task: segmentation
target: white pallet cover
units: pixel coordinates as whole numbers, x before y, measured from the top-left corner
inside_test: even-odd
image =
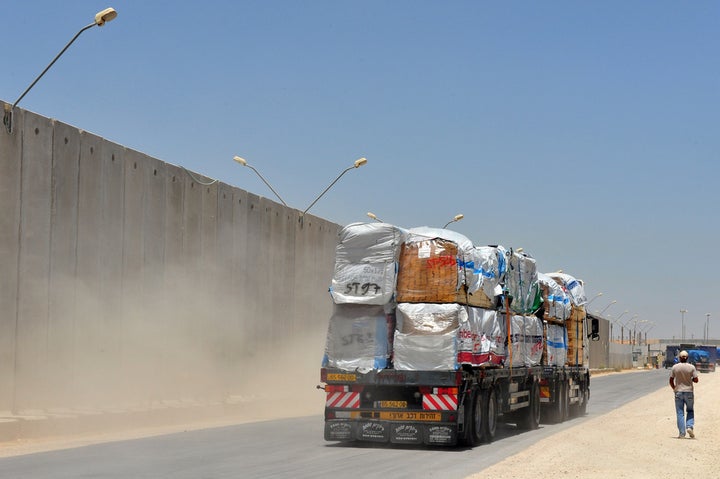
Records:
[[[547,323],[546,326],[547,335],[546,342],[548,355],[547,360],[548,365],[563,366],[567,364],[567,355],[568,341],[566,328],[562,325]]]
[[[460,324],[458,335],[458,364],[469,364],[474,366],[497,365],[503,364],[506,358],[506,326],[497,311],[474,307],[468,307],[468,321]]]
[[[570,296],[566,292],[564,287],[559,284],[555,279],[548,275],[543,273],[538,273],[538,281],[549,288],[547,303],[544,305],[547,315],[562,321],[567,320],[570,316],[572,308]]]
[[[535,316],[513,315],[511,318],[511,326],[510,343],[507,349],[507,359],[506,363],[515,367],[524,366],[529,367],[539,365],[542,359],[543,349],[543,321]]]
[[[406,243],[415,243],[437,238],[451,241],[458,246],[457,270],[458,278],[457,285],[458,289],[464,284],[467,288],[468,293],[473,294],[482,287],[487,296],[491,298],[496,295],[495,287],[499,281],[499,274],[497,270],[497,249],[490,247],[475,247],[470,239],[459,233],[446,229],[423,226],[409,229]],[[498,278],[493,281],[490,275],[494,275]],[[486,279],[488,284],[484,285]]]
[[[334,306],[334,310],[329,322],[323,367],[329,367],[352,371],[364,372],[387,368],[392,347],[391,342],[394,327],[394,317],[392,312],[387,312],[385,306],[371,305],[341,304]]]
[[[472,263],[466,263],[465,274],[472,273],[472,288],[468,286],[469,291],[473,292],[480,288],[490,299],[502,293],[499,284],[503,280],[505,271],[504,250],[498,248],[493,246],[478,246],[473,249],[472,254]]]
[[[396,370],[430,371],[435,370],[458,370],[457,355],[457,339],[458,329],[446,333],[433,335],[405,333],[395,330],[394,342],[393,365]]]
[[[423,334],[428,335],[434,335],[448,333],[446,332],[457,330],[461,323],[467,323],[468,319],[468,315],[467,308],[463,305],[455,303],[398,303],[396,313],[396,329],[402,333],[419,335]]]
[[[561,273],[547,273],[551,278],[559,280],[562,284],[567,292],[573,304],[577,306],[582,306],[586,304],[587,300],[582,281],[578,280],[569,274]]]
[[[382,305],[390,303],[394,298],[397,275],[397,265],[401,246],[407,234],[405,230],[390,224],[374,222],[376,223],[354,223],[346,226],[340,231],[335,256],[335,266],[330,291],[335,303],[371,304]]]
[[[512,297],[511,308],[514,311],[521,314],[532,313],[536,311],[538,306],[537,302],[539,291],[536,264],[536,260],[526,253],[519,253],[513,250],[508,254],[507,269],[505,278],[508,294]]]

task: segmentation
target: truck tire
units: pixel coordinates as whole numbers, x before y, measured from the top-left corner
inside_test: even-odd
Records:
[[[486,421],[487,418],[486,413],[487,408],[486,401],[486,395],[484,390],[476,390],[473,410],[472,431],[472,445],[475,446],[479,445],[485,442],[486,438],[486,432],[487,428]]]
[[[565,400],[563,382],[558,381],[555,386],[553,393],[553,402],[550,408],[547,409],[549,422],[554,423],[560,423],[564,421]]]
[[[520,415],[518,425],[521,429],[528,430],[533,430],[538,428],[540,419],[540,400],[539,387],[537,381],[533,381],[530,387],[529,398],[529,405],[520,411]]]
[[[474,421],[473,412],[475,397],[475,391],[469,391],[464,395],[463,406],[463,432],[458,435],[458,445],[462,447],[473,446],[473,425]]]
[[[485,426],[484,437],[486,442],[492,442],[496,436],[498,416],[498,405],[496,391],[494,387],[493,387],[485,391],[486,396],[485,400],[484,417],[485,415],[484,428]]]
[[[570,417],[570,384],[566,381],[562,381],[562,416],[561,422],[567,421]]]

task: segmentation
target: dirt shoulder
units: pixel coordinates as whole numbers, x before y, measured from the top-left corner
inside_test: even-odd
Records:
[[[717,477],[720,466],[720,411],[716,401],[720,396],[720,373],[700,374],[700,380],[695,388],[696,412],[695,439],[678,440],[672,391],[669,386],[604,415],[586,421],[538,442],[526,450],[469,477],[468,479],[515,479],[519,477],[552,477],[592,479],[681,477],[686,474],[701,477]]]

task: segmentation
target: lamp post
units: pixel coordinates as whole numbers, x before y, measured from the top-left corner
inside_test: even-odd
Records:
[[[602,316],[605,311],[611,306],[616,303],[617,303],[617,300],[613,300],[601,311],[599,311],[598,315],[601,316]]]
[[[365,158],[360,158],[355,161],[353,165],[347,168],[336,177],[332,182],[301,214],[300,218],[301,224],[304,216],[312,207],[343,175],[352,169],[355,169],[366,164],[368,160]]]
[[[619,316],[613,320],[611,316],[609,316],[611,321],[611,340],[612,338],[612,324],[615,323],[616,323],[622,326],[620,322],[619,321],[621,317],[625,314],[629,312],[628,310],[624,310]]]
[[[587,308],[593,301],[604,294],[605,293],[601,292],[596,295],[590,300],[586,303],[585,307]]]
[[[464,217],[464,215],[462,214],[456,214],[453,219],[446,223],[443,227],[443,229],[447,228],[448,225],[455,222],[462,220]]]
[[[710,313],[706,313],[706,336],[705,341],[707,342],[709,339],[709,325]]]
[[[6,104],[4,113],[3,122],[8,133],[12,133],[12,120],[13,112],[16,106],[35,85],[83,32],[95,26],[101,26],[117,17],[117,12],[112,8],[106,8],[95,15],[94,21],[78,31],[75,35],[55,57],[35,79],[30,85],[18,98],[11,106]]]
[[[685,334],[684,315],[688,312],[685,308],[680,310],[681,316],[681,342],[684,342],[685,338]]]
[[[375,214],[371,212],[367,212],[367,216],[374,220],[378,222],[383,222],[382,220],[378,218]]]
[[[241,165],[249,168],[254,171],[257,176],[265,183],[281,202],[284,206],[288,206],[286,203],[275,190],[261,174],[243,158],[238,156],[234,156],[233,159],[236,162]]]
[[[639,315],[635,314],[626,322],[621,325],[621,344],[624,344],[624,328],[627,327],[630,322],[634,319],[638,317],[638,316]],[[630,333],[628,338],[630,343]]]

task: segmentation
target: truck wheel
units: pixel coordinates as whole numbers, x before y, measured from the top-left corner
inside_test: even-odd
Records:
[[[534,380],[530,388],[529,399],[529,404],[527,408],[522,409],[520,418],[518,425],[521,429],[528,430],[533,430],[539,428],[540,412],[540,402],[539,387],[537,381]]]
[[[473,412],[472,443],[473,447],[482,444],[486,439],[485,433],[487,428],[486,423],[486,396],[485,391],[481,390],[476,391]]]
[[[458,445],[465,447],[465,446],[473,446],[473,422],[474,424],[473,410],[475,398],[475,394],[473,391],[469,391],[464,395],[463,406],[463,433],[458,435]]]
[[[570,417],[570,386],[568,382],[564,381],[562,383],[562,417],[561,422],[568,420]]]
[[[485,413],[485,419],[484,424],[485,428],[484,433],[485,440],[488,442],[492,442],[496,435],[498,415],[498,406],[495,388],[494,387],[486,390],[485,407],[484,411]]]
[[[560,423],[564,421],[564,414],[565,402],[563,382],[558,381],[555,388],[553,392],[553,399],[552,408],[548,409],[549,415],[549,421],[553,423]]]

